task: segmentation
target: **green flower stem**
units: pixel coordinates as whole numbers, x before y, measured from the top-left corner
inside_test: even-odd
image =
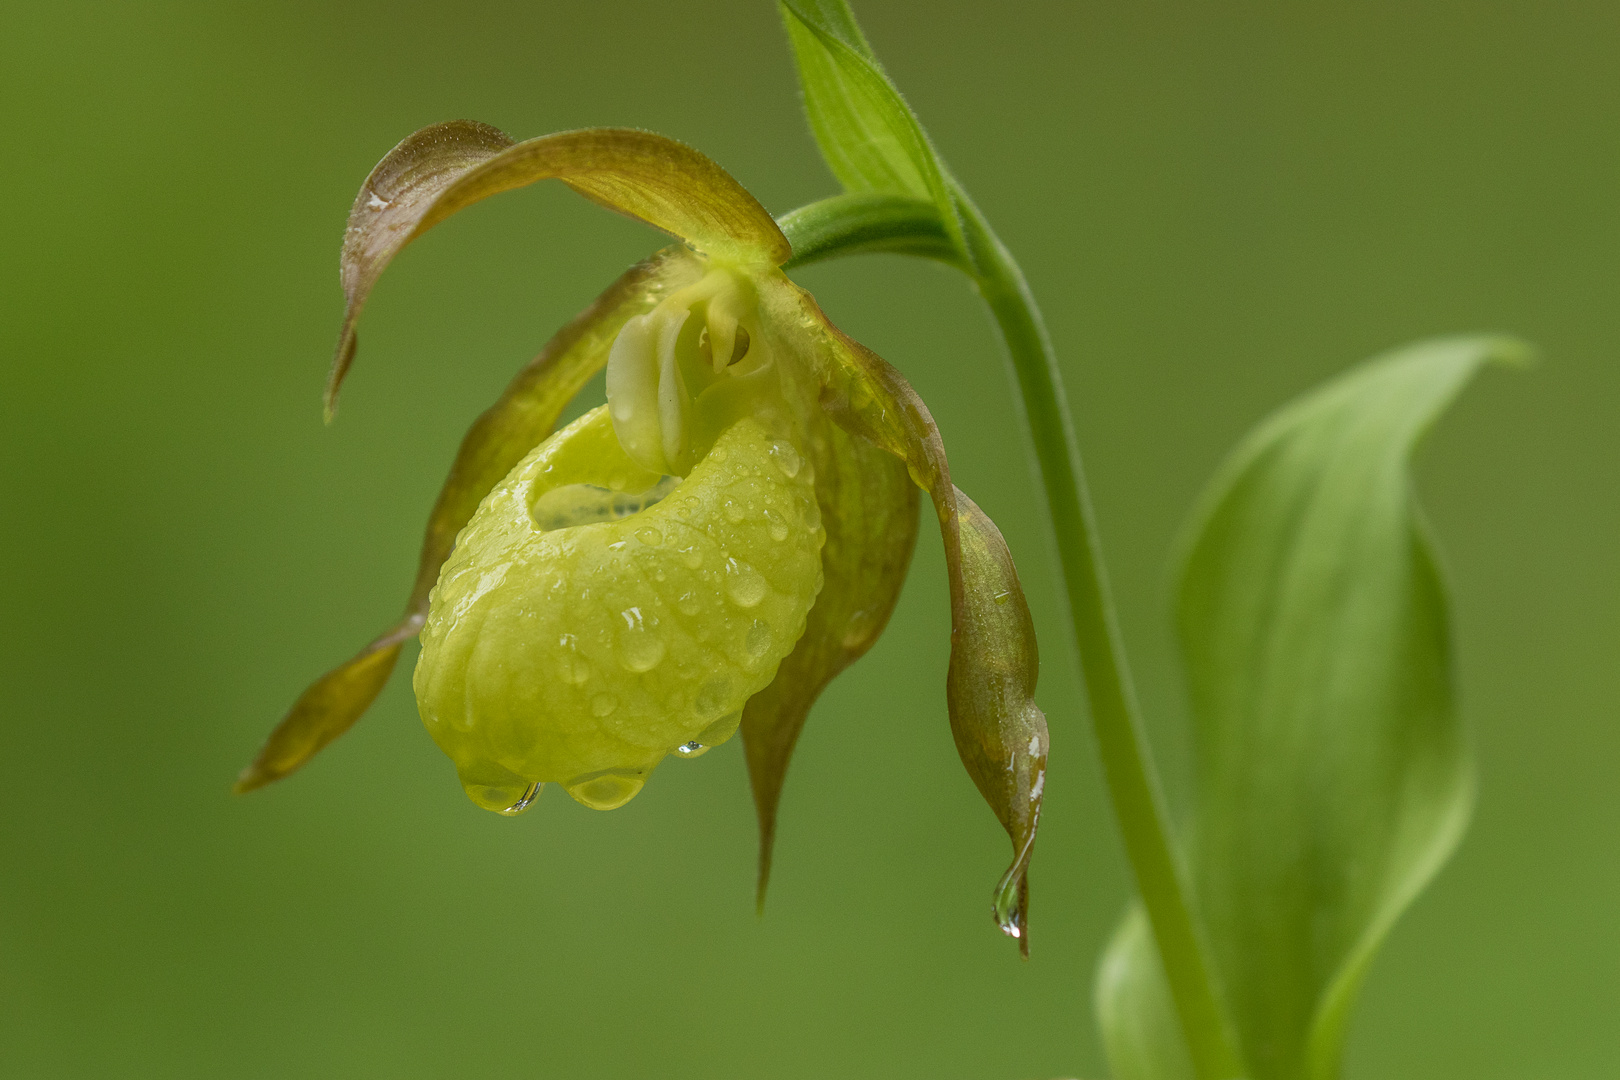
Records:
[[[935,252],[946,234],[931,205],[891,196],[844,195],[787,214],[780,221],[795,249],[794,264],[861,251],[923,253],[955,264],[974,279],[1004,338],[1039,467],[1058,550],[1095,733],[1113,805],[1142,900],[1146,908],[1199,1080],[1235,1080],[1243,1075],[1197,921],[1191,890],[1172,838],[1166,801],[1148,746],[1096,538],[1094,517],[1061,375],[1036,304],[1018,266],[964,192],[954,190],[970,259]]]
[[[911,255],[948,263],[972,275],[972,271],[942,225],[937,208],[932,203],[910,197],[870,193],[840,195],[813,203],[783,215],[777,222],[793,246],[793,256],[783,267],[788,270],[826,259],[852,254],[884,252]]]
[[[1016,262],[960,188],[956,194],[979,290],[994,316],[1007,347],[1039,465],[1057,545],[1098,748],[1126,848],[1150,920],[1197,1073],[1202,1080],[1233,1080],[1243,1073],[1214,983],[1213,972],[1197,921],[1191,891],[1170,830],[1167,805],[1147,741],[1097,540],[1094,516],[1074,428],[1057,363],[1037,305]]]

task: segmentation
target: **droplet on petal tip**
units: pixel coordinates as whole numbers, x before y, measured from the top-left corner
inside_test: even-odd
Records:
[[[1006,935],[1018,941],[1021,955],[1027,960],[1029,953],[1027,919],[1028,897],[1027,868],[1035,834],[1031,833],[1030,837],[1014,862],[997,884],[992,900],[992,916],[999,929]]]
[[[1023,907],[1023,884],[1021,879],[1013,878],[998,889],[992,905],[992,917],[1002,933],[1018,942],[1021,955],[1027,960],[1029,951]]]

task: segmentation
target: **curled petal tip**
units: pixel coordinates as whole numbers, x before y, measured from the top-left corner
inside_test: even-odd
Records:
[[[231,790],[233,795],[243,795],[264,786],[270,782],[273,778],[261,773],[255,765],[250,765],[243,769],[233,784]]]
[[[1023,847],[998,884],[992,898],[992,916],[1001,932],[1017,941],[1022,958],[1027,960],[1029,956],[1028,912],[1029,896],[1027,873],[1035,835],[1032,827]]]
[[[353,327],[351,318],[350,324],[346,325],[340,337],[330,373],[323,394],[323,419],[326,424],[331,424],[336,417],[339,392],[356,354],[358,345],[358,337]]]
[[[233,795],[243,795],[267,786],[282,778],[294,769],[277,768],[272,762],[266,760],[266,754],[261,750],[260,754],[251,762],[243,768],[234,782],[231,789]]]
[[[759,853],[756,889],[756,916],[763,920],[772,865],[776,805],[772,802],[766,811],[761,812],[761,841]],[[747,742],[751,736],[746,725],[742,730],[745,743],[745,753],[748,757],[752,780],[754,771],[754,750]],[[756,792],[756,806],[760,796]],[[745,712],[745,725],[749,718]],[[779,795],[779,786],[775,793]]]
[[[347,662],[326,673],[307,688],[271,734],[252,763],[242,772],[233,788],[238,793],[248,792],[290,775],[352,725],[378,695],[397,661],[402,642],[420,625],[418,616],[410,615]]]

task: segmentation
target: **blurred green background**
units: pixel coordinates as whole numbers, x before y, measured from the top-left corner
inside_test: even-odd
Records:
[[[1089,1011],[1092,965],[1129,891],[1092,755],[1040,515],[994,337],[962,278],[890,257],[813,267],[799,275],[837,321],[908,372],[942,423],[957,479],[1001,524],[1019,560],[1043,638],[1054,764],[1034,877],[1034,959],[1025,965],[987,917],[1007,843],[955,759],[943,711],[948,612],[937,540],[926,534],[891,631],[815,710],[788,783],[769,911],[753,915],[754,824],[738,745],[664,768],[628,808],[598,815],[553,792],[515,821],[477,811],[419,725],[403,671],[367,719],[295,779],[240,800],[228,784],[305,682],[389,623],[407,592],[422,520],[462,429],[557,326],[659,238],[555,186],[481,204],[409,251],[375,295],[341,421],[322,427],[318,396],[339,314],[337,247],[352,192],[393,142],[430,121],[474,116],[522,136],[593,124],[643,125],[703,148],[778,213],[835,190],[803,126],[784,38],[770,3],[12,2],[1,9],[0,469],[0,1076],[447,1078],[494,1075],[1028,1080],[1105,1072]],[[876,48],[1032,279],[1068,375],[1137,673],[1172,782],[1182,786],[1181,693],[1167,626],[1166,556],[1186,507],[1232,442],[1274,406],[1368,354],[1429,333],[1504,329],[1539,342],[1547,358],[1533,373],[1490,372],[1439,427],[1419,469],[1455,594],[1461,687],[1482,760],[1481,808],[1460,854],[1392,936],[1363,998],[1348,1063],[1350,1078],[1610,1077],[1620,1071],[1620,558],[1620,63],[1620,6],[1601,2],[1390,0],[1355,5],[871,2],[858,6]]]

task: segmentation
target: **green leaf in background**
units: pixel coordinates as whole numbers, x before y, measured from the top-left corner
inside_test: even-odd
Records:
[[[824,157],[836,177],[849,192],[908,196],[934,205],[955,248],[966,251],[945,170],[918,121],[876,59],[844,0],[782,0],[780,5],[798,67],[808,121]]]
[[[1181,566],[1177,624],[1188,670],[1198,788],[1189,855],[1211,950],[1246,1064],[1254,1080],[1325,1080],[1338,1072],[1348,1015],[1375,951],[1395,920],[1446,860],[1465,828],[1474,791],[1470,754],[1454,708],[1446,595],[1412,490],[1407,464],[1416,441],[1483,363],[1525,358],[1526,347],[1502,338],[1472,337],[1426,341],[1370,361],[1279,411],[1251,434],[1226,463],[1204,499]],[[1116,1080],[1180,1080],[1191,1075],[1146,922],[1132,909],[1098,970],[1097,1006]]]
[[[1182,1035],[1170,989],[1164,974],[1146,911],[1139,900],[1133,902],[1100,961],[1095,992],[1098,1021],[1114,1080],[1197,1080],[1197,1075]]]

